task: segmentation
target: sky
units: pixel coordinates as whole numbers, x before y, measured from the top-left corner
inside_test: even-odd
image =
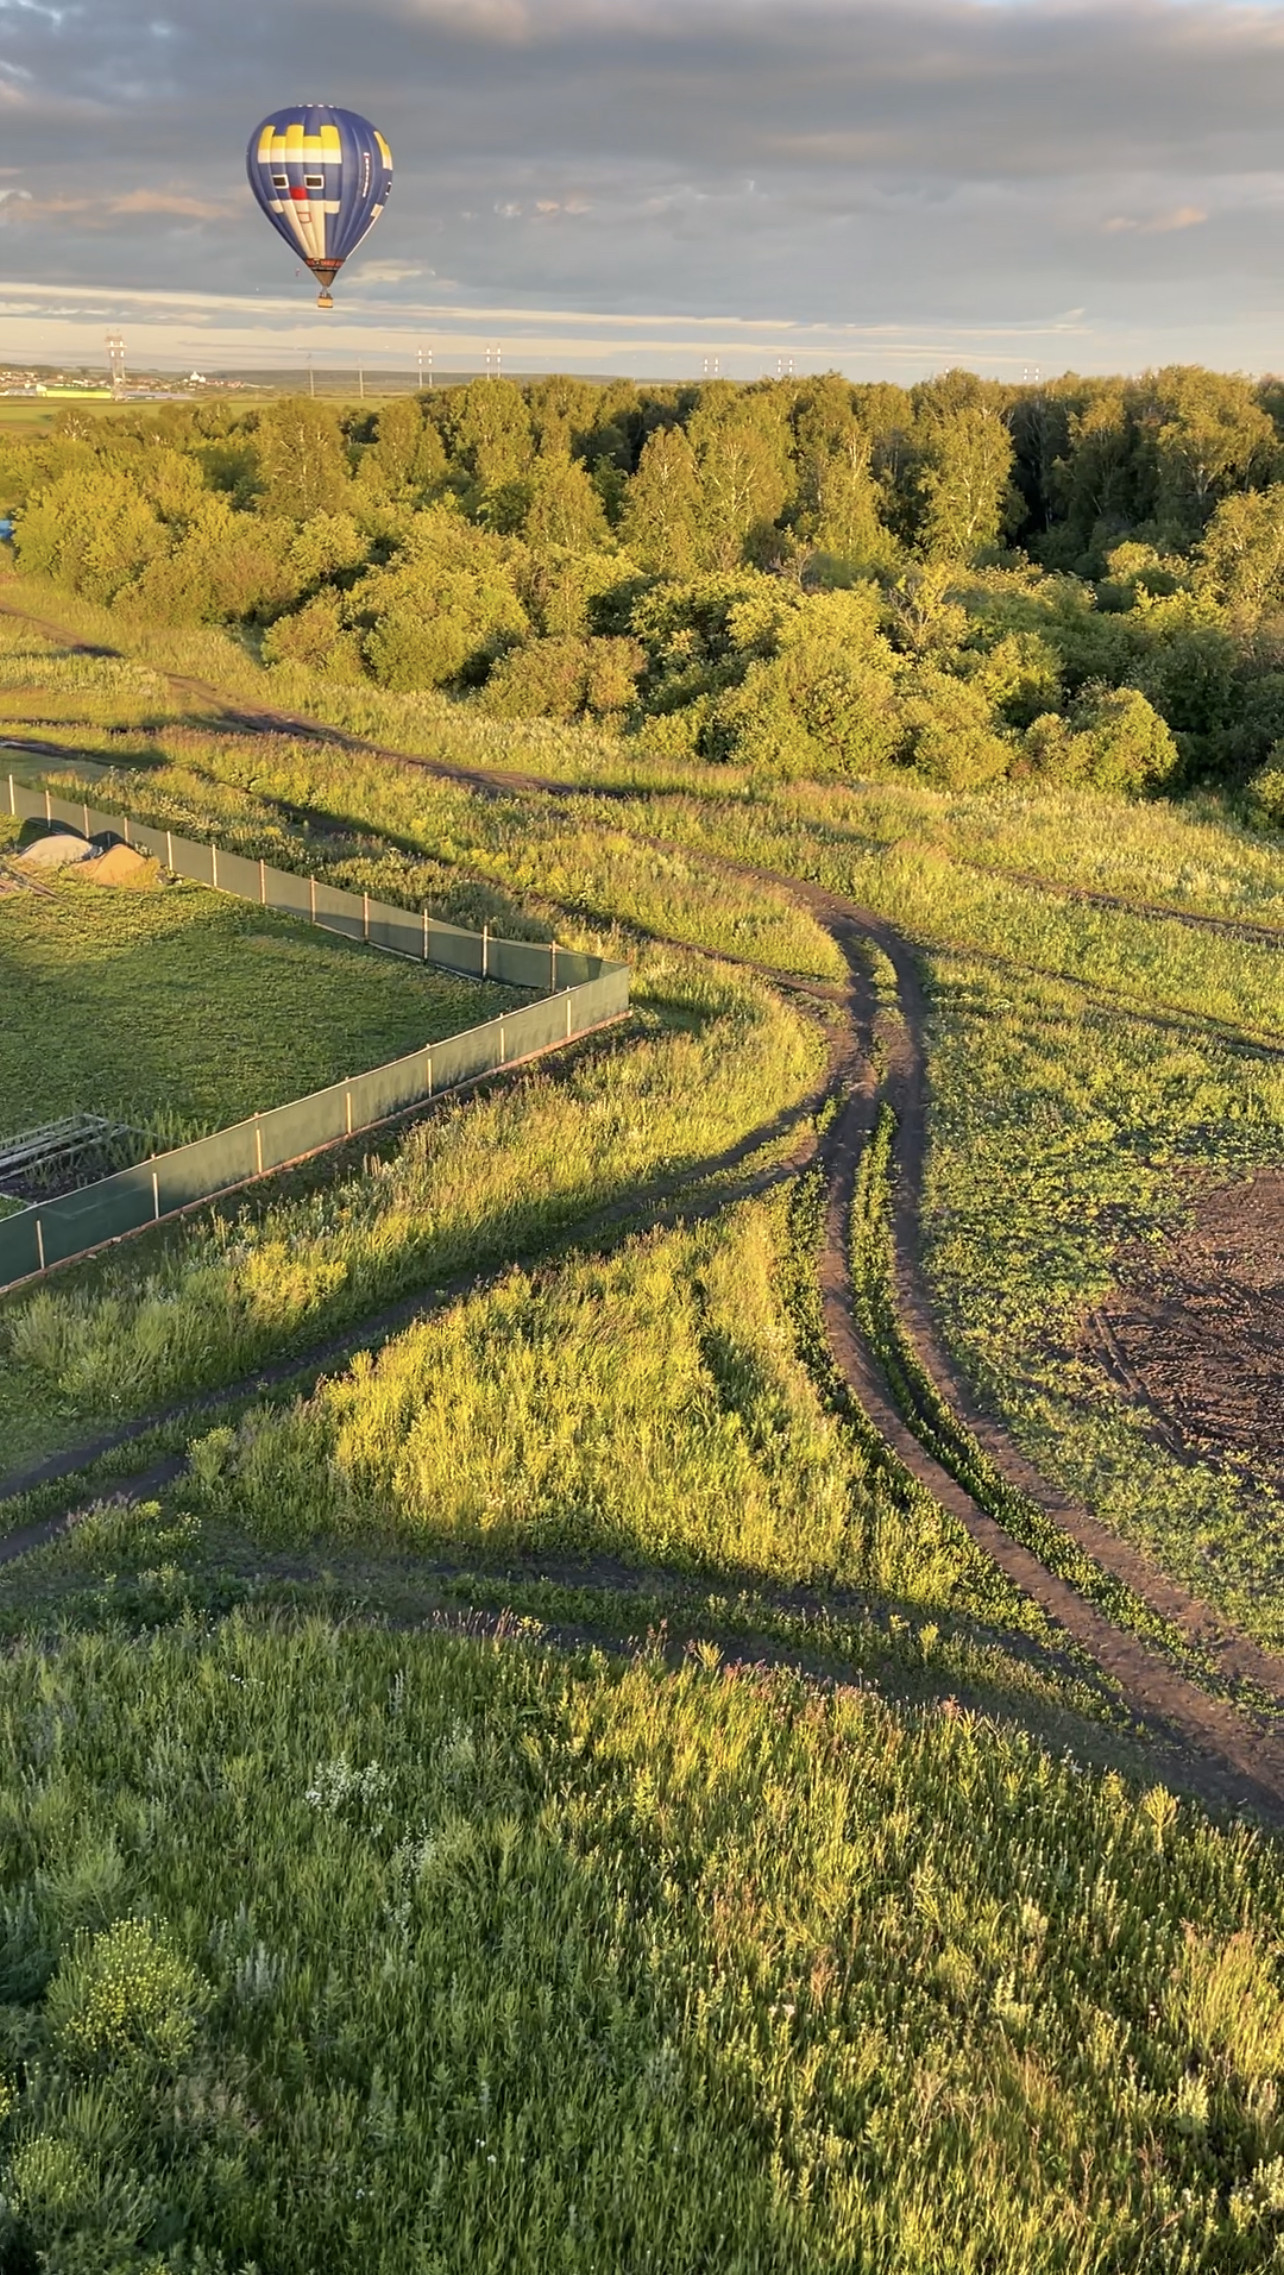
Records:
[[[0,0],[0,359],[102,363],[106,331],[122,332],[133,367],[332,366],[461,368],[500,348],[505,369],[560,369],[670,377],[840,368],[856,378],[912,379],[957,363],[1000,376],[1140,369],[1183,360],[1257,372],[1284,369],[1284,0],[518,0]],[[333,316],[318,313],[310,280],[253,205],[244,176],[244,145],[260,117],[291,99],[338,102],[370,116],[392,144],[397,174],[387,211],[340,280]]]

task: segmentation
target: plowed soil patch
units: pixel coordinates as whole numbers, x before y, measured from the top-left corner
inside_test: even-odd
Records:
[[[1149,1406],[1169,1434],[1190,1449],[1250,1463],[1256,1468],[1284,1478],[1284,1171],[1268,1171],[1242,1185],[1213,1192],[1202,1198],[1192,1224],[1161,1247],[1131,1251],[1123,1258],[1119,1284],[1089,1324],[1088,1339],[1132,1394]]]

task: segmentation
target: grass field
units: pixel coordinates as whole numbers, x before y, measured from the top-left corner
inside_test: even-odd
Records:
[[[1269,1958],[1284,1928],[1272,1858],[1239,1829],[1216,1831],[1157,1791],[1142,1798],[958,1709],[905,1713],[849,1690],[822,1697],[793,1677],[563,1659],[527,1644],[234,1621],[222,1628],[17,1653],[0,1670],[5,1737],[7,2196],[30,2243],[53,2266],[92,2235],[95,2267],[367,2268],[486,2269],[828,2270],[857,2265],[884,2275],[1082,2275],[1111,2266],[1247,2275],[1272,2263],[1284,2142],[1273,2082],[1284,2056],[1284,2010]]]
[[[80,1111],[101,1113],[175,1142],[275,1106],[491,1017],[523,998],[512,991],[422,969],[182,881],[148,892],[104,889],[63,872],[43,891],[15,890],[0,897],[0,982],[7,1008],[0,1029],[0,1126],[13,1132]]]
[[[881,1439],[835,1355],[830,1158],[786,1154],[837,1124],[817,1101],[840,1012],[723,957],[832,985],[846,970],[835,939],[776,882],[711,865],[709,853],[827,884],[900,928],[925,985],[931,1146],[921,1227],[937,1322],[979,1395],[1044,1471],[1245,1629],[1275,1641],[1284,1513],[1260,1480],[1171,1454],[1084,1351],[1081,1328],[1133,1245],[1162,1241],[1200,1190],[1284,1161],[1284,988],[1276,944],[1184,927],[1167,909],[1272,923],[1284,916],[1284,852],[1211,808],[1120,807],[1096,797],[946,796],[909,783],[779,788],[706,767],[649,771],[609,735],[482,722],[438,699],[376,699],[349,723],[437,755],[560,775],[577,794],[494,798],[316,739],[229,729],[166,669],[337,718],[221,635],[138,635],[59,602],[64,620],[128,649],[113,679],[0,620],[15,717],[59,719],[113,768],[94,798],[460,920],[627,953],[636,965],[631,1025],[380,1141],[74,1268],[0,1305],[0,1469],[218,1385],[230,1400],[6,1506],[0,1526],[81,1516],[7,1569],[0,1652],[0,2268],[104,2275],[669,2271],[690,2275],[1251,2275],[1284,2265],[1284,1916],[1277,1837],[1230,1814],[1206,1752],[1160,1732],[1112,1657],[1091,1658]],[[888,1113],[857,1167],[846,1310],[926,1446],[966,1473],[978,1450],[916,1365],[891,1266]],[[1000,1479],[978,1503],[1097,1614],[1224,1702],[1232,1679]],[[156,1499],[86,1502],[170,1456],[191,1463]],[[884,1007],[872,1079],[897,1045],[893,970],[869,955]],[[342,1340],[289,1379],[285,1367],[327,1335]]]

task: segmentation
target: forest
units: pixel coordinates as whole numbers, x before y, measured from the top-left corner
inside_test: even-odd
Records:
[[[98,422],[71,408],[45,433],[0,438],[0,513],[15,517],[18,570],[111,610],[121,624],[226,627],[269,669],[356,689],[437,690],[489,718],[595,722],[647,760],[734,765],[753,777],[875,779],[906,774],[948,791],[1013,781],[1132,794],[1223,787],[1250,819],[1284,818],[1284,384],[1181,366],[1130,379],[1066,378],[1018,388],[955,370],[908,389],[842,378],[674,385],[486,378],[372,406],[297,399],[137,408]]]

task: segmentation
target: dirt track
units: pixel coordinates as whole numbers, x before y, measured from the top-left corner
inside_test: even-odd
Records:
[[[714,867],[787,890],[829,930],[849,964],[845,1019],[831,1070],[841,1107],[822,1149],[830,1189],[819,1273],[825,1320],[833,1356],[853,1396],[912,1473],[959,1519],[989,1556],[1103,1667],[1137,1714],[1174,1732],[1199,1761],[1194,1780],[1213,1800],[1249,1803],[1284,1821],[1284,1742],[1260,1729],[1249,1716],[1175,1672],[1159,1653],[1110,1621],[1008,1534],[917,1441],[891,1398],[878,1361],[856,1329],[850,1297],[848,1239],[855,1170],[884,1094],[899,1117],[895,1234],[897,1289],[903,1325],[926,1370],[1010,1484],[1039,1503],[1082,1548],[1192,1641],[1212,1651],[1226,1681],[1254,1685],[1284,1705],[1284,1661],[1232,1628],[1207,1604],[1168,1579],[1150,1560],[1044,1482],[994,1418],[980,1411],[937,1336],[921,1262],[919,1213],[926,1142],[926,1001],[914,949],[880,917],[802,880],[716,856],[705,856]],[[563,797],[591,794],[586,785],[408,757],[290,715],[226,706],[215,690],[180,681],[182,693],[208,700],[221,725],[326,738],[467,786],[490,797],[527,793]],[[895,969],[901,1019],[880,1018],[862,953],[867,944],[879,948]],[[888,1071],[881,1085],[874,1076],[874,1029]],[[288,1363],[291,1374],[307,1365],[306,1355]],[[38,625],[51,638],[64,639],[55,626]],[[1225,920],[1208,919],[1210,929],[1226,930]],[[1175,914],[1137,907],[1138,915]]]

